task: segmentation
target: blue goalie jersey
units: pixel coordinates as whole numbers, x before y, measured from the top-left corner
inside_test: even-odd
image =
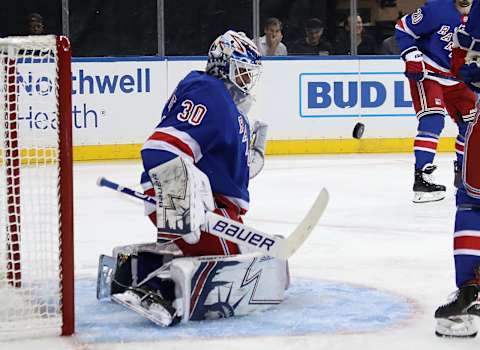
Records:
[[[198,168],[208,176],[215,198],[236,206],[242,214],[248,210],[249,196],[248,188],[249,178],[248,160],[250,131],[247,117],[240,113],[223,81],[200,71],[192,71],[181,81],[163,109],[161,120],[154,132],[143,145],[141,153],[145,171],[142,175],[142,185],[146,193],[151,192],[152,188],[148,174],[149,170],[177,156],[191,159]]]
[[[451,55],[453,43],[452,39],[454,31],[466,21],[467,17],[462,15],[457,9],[453,0],[441,0],[437,1],[430,1],[412,13],[405,16],[398,21],[396,27],[396,39],[401,52],[413,47],[417,47],[423,54],[425,63],[428,70],[449,75],[451,66]]]

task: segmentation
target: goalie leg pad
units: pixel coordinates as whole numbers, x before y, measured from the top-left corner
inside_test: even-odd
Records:
[[[111,285],[113,277],[116,264],[116,260],[112,257],[102,254],[99,259],[98,271],[97,276],[97,287],[96,296],[98,300],[102,300],[111,296]]]
[[[158,277],[151,271],[160,271],[179,255],[173,253],[169,250],[167,251],[160,249],[161,245],[151,244],[140,244],[114,248],[115,258],[103,255],[100,258],[97,283],[97,298],[102,299],[108,297],[113,301],[145,317],[158,325],[165,327],[173,325],[179,322],[181,318],[177,313],[177,308],[173,307],[175,300],[175,287],[172,280]]]
[[[116,258],[102,254],[99,259],[97,278],[97,291],[96,296],[98,300],[109,298],[112,294],[121,293],[128,289],[133,284],[132,267],[132,255],[120,254]]]
[[[244,315],[267,309],[282,302],[289,280],[287,261],[260,255],[255,253],[233,256],[177,257],[154,271],[150,270],[161,264],[152,253],[137,252],[137,255],[118,254],[118,265],[112,273],[120,280],[112,290],[111,299],[161,326],[170,326],[180,321],[213,319]],[[110,256],[106,261],[115,261]],[[131,286],[126,285],[129,281],[133,282]],[[137,279],[138,285],[134,284]]]
[[[154,252],[139,252],[137,259],[137,272],[138,280],[141,285],[159,294],[162,298],[173,302],[175,298],[173,281],[156,277],[149,278],[150,273],[158,269],[164,265],[165,256],[153,253]]]
[[[101,255],[99,261],[97,280],[97,299],[102,299],[107,298],[114,294],[122,293],[132,286],[136,286],[152,271],[160,267],[181,255],[181,253],[174,244],[168,245],[161,245],[154,243],[148,243],[146,244],[137,244],[117,247],[113,249],[113,256]],[[171,296],[173,289],[171,282],[156,284],[155,280],[151,282],[151,289],[161,289],[161,286],[165,286],[166,290],[165,294]]]
[[[129,255],[125,254],[119,254],[117,257],[117,261],[113,279],[111,285],[111,294],[123,293],[126,290],[131,286],[134,279],[132,275],[132,264],[135,265],[136,261],[136,256]]]
[[[157,200],[156,210],[157,220],[157,226],[159,233],[167,233],[180,236],[188,243],[193,244],[199,241],[200,235],[200,228],[205,222],[205,210],[214,211],[214,202],[208,177],[191,162],[180,157],[175,158],[152,169],[148,172],[154,188]]]
[[[184,322],[188,320],[199,320],[223,318],[234,316],[246,315],[270,308],[283,301],[285,289],[288,285],[288,270],[286,261],[260,255],[256,253],[226,257],[217,256],[186,258],[179,258],[172,262],[170,268],[171,277],[175,282],[177,300],[181,299],[183,312],[182,318]]]

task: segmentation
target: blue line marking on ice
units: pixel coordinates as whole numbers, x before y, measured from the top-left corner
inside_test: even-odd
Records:
[[[317,333],[349,333],[377,331],[384,328],[393,326],[411,317],[415,308],[405,297],[391,294],[371,288],[363,287],[341,282],[336,282],[299,278],[294,278],[286,294],[285,302],[264,312],[242,317],[210,321],[192,322],[169,328],[162,328],[126,309],[110,301],[97,301],[95,295],[96,288],[95,281],[85,279],[76,281],[76,335],[81,342],[91,343],[155,341],[179,338],[186,339],[235,337],[248,336],[282,336],[303,335]]]

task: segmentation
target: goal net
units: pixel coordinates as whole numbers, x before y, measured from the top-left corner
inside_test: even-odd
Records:
[[[0,339],[57,334],[70,335],[74,330],[73,283],[73,220],[71,114],[71,65],[69,41],[65,37],[47,36],[27,36],[0,39],[0,232]]]

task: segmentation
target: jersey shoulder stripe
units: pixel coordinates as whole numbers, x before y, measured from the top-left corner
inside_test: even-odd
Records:
[[[421,37],[417,35],[408,27],[408,25],[406,21],[407,16],[405,16],[398,20],[396,25],[395,28],[396,29],[401,31],[404,32],[410,36],[415,39],[419,39]]]
[[[173,127],[158,127],[143,145],[142,150],[147,149],[151,149],[162,150],[170,152],[180,156],[186,156],[191,159],[194,163],[198,162],[202,157],[202,153],[201,148],[197,141],[187,133],[179,130]]]

